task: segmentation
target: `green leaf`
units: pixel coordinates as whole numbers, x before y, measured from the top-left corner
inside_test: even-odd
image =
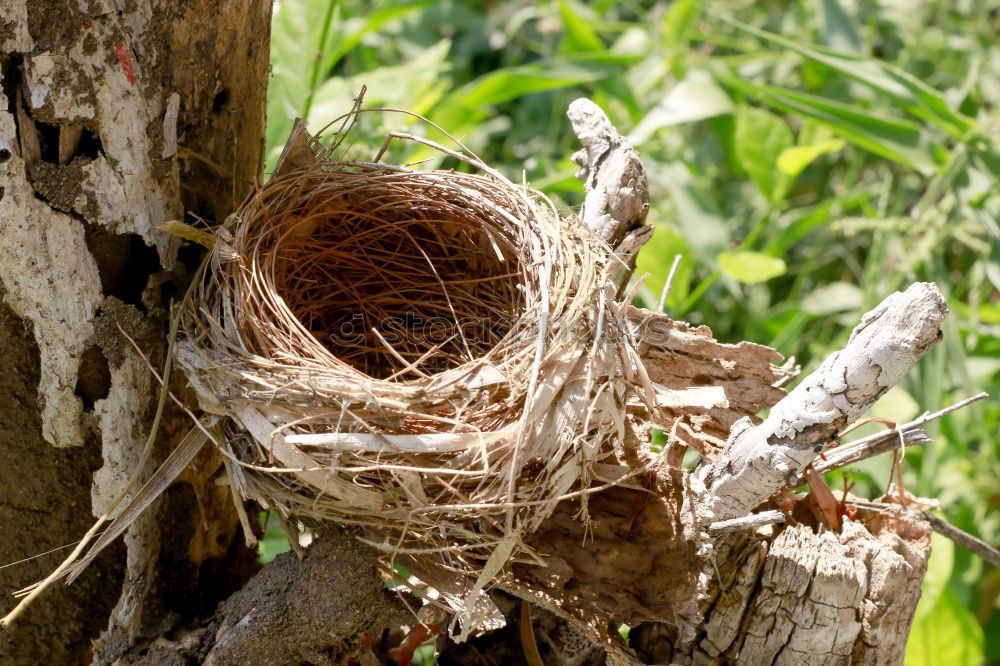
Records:
[[[274,10],[271,29],[270,55],[271,69],[267,100],[267,121],[266,138],[269,149],[281,145],[287,137],[295,118],[302,115],[308,99],[319,84],[314,79],[316,70],[332,65],[331,60],[332,50],[324,48],[329,42],[331,28],[341,23],[339,10],[331,0],[283,0]]]
[[[921,596],[917,607],[914,621],[919,622],[931,613],[946,589],[952,574],[954,559],[954,543],[936,532],[931,533],[931,554],[921,586]]]
[[[727,251],[721,253],[718,257],[718,265],[722,273],[740,282],[747,284],[753,284],[763,282],[786,273],[786,264],[782,259],[751,251],[741,251],[731,252]]]
[[[951,109],[943,94],[896,66],[879,60],[837,51],[795,40],[762,30],[729,18],[723,19],[739,29],[782,48],[790,50],[812,61],[825,65],[847,77],[891,98],[897,105],[916,117],[932,123],[956,138],[962,138],[976,127],[975,120]]]
[[[822,155],[841,150],[846,143],[842,140],[833,139],[814,144],[793,147],[785,150],[778,156],[777,165],[780,171],[794,181],[810,163]]]
[[[565,30],[563,39],[560,48],[560,53],[574,53],[604,50],[605,46],[597,33],[593,29],[588,21],[580,16],[584,10],[574,3],[570,4],[569,0],[560,0],[559,7]]]
[[[735,148],[738,159],[763,195],[771,202],[781,200],[789,182],[777,168],[777,157],[794,143],[792,134],[786,123],[779,117],[762,109],[744,105],[738,109],[735,134]]]
[[[701,70],[695,70],[679,83],[668,90],[663,98],[638,124],[627,137],[632,145],[641,145],[651,138],[659,129],[679,124],[693,122],[733,112],[734,106],[728,94],[720,88],[709,74]]]
[[[353,99],[362,85],[368,86],[365,101],[368,106],[384,106],[402,108],[423,115],[439,100],[444,88],[440,84],[451,67],[448,59],[451,43],[450,39],[444,39],[401,64],[379,68],[349,77],[331,77],[317,90],[313,107],[308,118],[311,127],[318,129],[350,110],[353,105]]]
[[[668,46],[679,47],[685,44],[698,7],[698,0],[676,0],[669,5],[664,18],[664,40]]]
[[[271,74],[268,91],[266,140],[269,153],[283,145],[290,131],[295,118],[309,116],[315,94],[337,62],[360,42],[364,36],[407,14],[430,4],[429,0],[409,0],[384,3],[380,8],[369,13],[364,18],[344,19],[338,3],[333,0],[283,0],[276,4],[272,20],[271,41]]]
[[[904,663],[908,666],[980,666],[983,662],[984,634],[974,615],[965,607],[950,588],[946,588],[932,609],[914,622],[908,639]]]
[[[693,267],[691,250],[684,236],[676,230],[662,223],[655,223],[655,233],[640,252],[636,262],[636,273],[640,275],[650,273],[643,285],[648,291],[649,308],[657,303],[676,255],[682,256],[673,280],[666,302],[668,307],[681,303],[688,296]]]
[[[823,30],[824,43],[828,46],[839,51],[857,54],[862,53],[862,41],[854,26],[854,23],[845,11],[838,0],[822,0],[823,18],[824,23]]]
[[[716,78],[726,85],[763,101],[780,110],[814,120],[850,142],[883,157],[916,169],[925,175],[934,172],[938,166],[932,142],[919,125],[903,120],[886,117],[862,108],[841,103],[825,98],[771,85],[750,82],[722,73],[715,73]]]
[[[260,561],[265,564],[271,561],[278,555],[291,549],[287,536],[276,517],[270,516],[265,512],[261,512],[260,517],[265,523],[265,533],[258,543],[257,550]]]
[[[455,92],[449,100],[449,104],[472,106],[496,105],[534,93],[565,88],[602,79],[610,74],[611,70],[602,62],[592,62],[563,58],[555,58],[526,65],[495,70],[482,76]]]
[[[835,282],[820,287],[812,292],[802,300],[801,307],[804,312],[816,316],[825,316],[840,312],[848,312],[857,310],[863,305],[863,295],[861,291],[856,285],[844,282]]]
[[[920,407],[916,401],[905,389],[897,385],[891,389],[872,406],[868,414],[875,417],[892,420],[898,423],[903,423],[917,416],[920,411]]]
[[[689,167],[682,163],[676,162],[664,165],[650,164],[650,182],[660,182],[667,188],[677,212],[677,220],[683,234],[700,258],[710,261],[730,243],[730,231],[711,193],[694,182]]]

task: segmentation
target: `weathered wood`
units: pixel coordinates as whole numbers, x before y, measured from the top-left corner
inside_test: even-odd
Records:
[[[900,664],[929,554],[929,526],[904,508],[886,505],[886,511],[863,523],[848,521],[839,535],[804,525],[788,526],[775,536],[764,534],[732,534],[719,544],[710,590],[700,605],[703,620],[693,640],[682,640],[676,633],[649,624],[636,630],[635,645],[642,659],[652,663],[700,664]]]
[[[645,224],[648,208],[648,187],[645,171],[637,152],[616,130],[603,111],[589,99],[581,98],[570,104],[567,114],[583,149],[572,156],[573,161],[581,168],[577,175],[585,183],[586,195],[581,216],[584,222],[602,239],[618,250],[624,261],[628,263],[652,234],[652,227]]]
[[[361,663],[386,663],[384,645],[381,660],[375,658],[367,646],[378,648],[384,631],[416,621],[413,615],[394,593],[385,589],[384,579],[376,567],[375,552],[353,538],[354,534],[337,531],[326,536],[321,535],[299,560],[293,552],[281,555],[217,608],[205,626],[169,639],[162,637],[126,655],[121,662],[139,666],[157,666],[175,663],[195,663],[207,666],[269,666],[281,664],[345,664],[357,659]]]
[[[917,361],[941,339],[940,326],[947,312],[946,301],[934,284],[917,282],[905,291],[892,294],[865,316],[852,334],[845,348],[830,355],[820,367],[773,407],[767,419],[756,427],[748,418],[734,425],[722,454],[711,464],[699,470],[697,477],[706,487],[704,505],[700,508],[707,523],[745,515],[784,486],[794,487],[806,466],[850,424],[856,420],[903,377]]]
[[[38,376],[15,375],[34,392],[17,428],[3,428],[0,443],[18,464],[4,465],[11,479],[38,477],[63,485],[58,503],[41,491],[30,492],[28,483],[0,483],[4,523],[26,535],[0,546],[1,564],[75,542],[86,529],[78,523],[104,511],[125,486],[140,459],[156,391],[142,358],[133,353],[118,329],[126,331],[158,365],[163,357],[167,290],[177,288],[188,268],[176,261],[179,241],[158,229],[165,222],[192,212],[206,219],[223,219],[258,175],[262,160],[270,2],[140,0],[131,3],[18,0],[0,3],[0,287],[4,306],[34,338]],[[161,588],[197,597],[199,567],[207,576],[226,555],[235,533],[235,512],[211,473],[212,458],[138,521],[127,537],[126,585],[112,623],[123,643],[170,615]],[[57,595],[58,608],[43,600],[1,635],[0,661],[73,663],[92,653],[95,620],[107,625],[108,610],[93,589],[85,580]],[[40,578],[34,566],[0,569],[0,588],[8,593]],[[8,368],[23,369],[23,362],[6,326],[0,333],[0,358]],[[154,461],[180,436],[184,419],[168,414]],[[81,466],[80,477],[39,464],[50,459]],[[104,589],[114,593],[123,573],[102,567]],[[67,453],[39,455],[34,430],[38,437]],[[68,549],[41,560],[50,571]],[[211,531],[190,530],[196,522],[214,521]],[[186,613],[198,613],[199,598],[188,598]],[[226,565],[235,576],[245,575],[245,566]],[[33,635],[47,637],[25,653]],[[177,527],[165,541],[158,532]],[[37,528],[44,511],[46,529]],[[90,615],[87,623],[69,620]],[[172,508],[158,516],[162,503]]]
[[[716,457],[733,425],[742,418],[754,417],[764,407],[770,407],[787,394],[781,387],[795,374],[793,368],[775,365],[783,358],[774,349],[754,343],[725,344],[715,341],[708,326],[694,327],[686,323],[672,320],[668,315],[625,305],[627,315],[635,327],[639,345],[638,351],[651,382],[677,390],[695,386],[717,386],[725,390],[728,405],[710,408],[661,409],[659,413],[650,415],[651,421],[670,434],[672,447],[693,447],[709,461]]]

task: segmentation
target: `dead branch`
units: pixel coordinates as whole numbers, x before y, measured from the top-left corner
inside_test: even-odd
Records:
[[[984,392],[958,402],[934,413],[926,413],[914,420],[887,431],[880,432],[828,451],[825,455],[825,459],[813,464],[818,473],[822,474],[868,458],[900,448],[900,433],[903,433],[903,443],[906,447],[925,444],[931,441],[927,433],[921,429],[924,424],[948,414],[979,400],[986,398],[988,394]]]
[[[929,512],[924,512],[923,515],[931,524],[933,530],[948,538],[958,545],[968,550],[993,566],[1000,567],[1000,552],[976,537],[954,526]]]
[[[934,284],[917,282],[905,291],[892,294],[873,310],[864,316],[843,350],[831,354],[822,365],[787,396],[775,405],[767,419],[755,427],[749,419],[744,419],[734,425],[721,456],[696,474],[706,487],[703,518],[713,522],[743,516],[785,486],[795,486],[805,468],[839,433],[856,420],[907,373],[941,338],[940,325],[947,312],[946,301]]]
[[[577,175],[585,183],[586,196],[581,216],[584,222],[601,238],[617,249],[627,263],[651,236],[653,228],[644,224],[648,210],[648,186],[644,168],[635,149],[619,134],[603,111],[589,99],[579,98],[569,105],[567,115],[583,148],[572,156],[573,161],[581,167]]]

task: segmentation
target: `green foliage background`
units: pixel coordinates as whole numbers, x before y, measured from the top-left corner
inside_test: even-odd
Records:
[[[656,235],[640,256],[638,274],[649,273],[638,299],[654,307],[675,254],[683,256],[667,302],[667,312],[697,324],[708,324],[722,341],[751,340],[772,346],[810,370],[844,342],[861,315],[891,292],[919,280],[935,281],[952,307],[943,343],[873,410],[899,422],[983,390],[1000,393],[1000,169],[1000,4],[974,0],[795,1],[555,2],[388,2],[275,0],[268,110],[268,166],[272,165],[296,116],[307,117],[314,132],[347,111],[362,84],[368,85],[367,105],[400,107],[429,117],[514,180],[522,177],[572,212],[583,194],[569,157],[578,147],[564,114],[569,101],[583,94],[594,99],[639,149],[648,170]],[[928,426],[935,443],[907,451],[904,464],[907,489],[939,499],[946,519],[993,544],[1000,542],[999,405],[991,398]],[[909,647],[907,665],[1000,663],[1000,573],[937,537]],[[859,464],[851,473],[857,494],[877,496],[888,480],[889,458]],[[444,142],[444,136],[394,113],[364,120],[362,136],[382,137],[387,129],[410,131]],[[438,159],[422,146],[396,144],[394,160]]]

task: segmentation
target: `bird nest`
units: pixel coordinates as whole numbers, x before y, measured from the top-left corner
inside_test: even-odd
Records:
[[[523,546],[520,536],[536,528],[562,499],[577,497],[586,520],[586,493],[612,480],[601,478],[602,463],[620,460],[625,427],[622,415],[642,372],[613,278],[621,267],[611,250],[577,219],[562,217],[543,194],[511,182],[473,156],[424,142],[479,171],[419,170],[373,162],[338,161],[313,146],[295,169],[284,166],[229,219],[181,316],[178,358],[206,411],[220,415],[226,436],[218,442],[239,494],[284,515],[365,526],[374,544],[389,552],[415,555],[475,577],[486,568],[495,571]]]

